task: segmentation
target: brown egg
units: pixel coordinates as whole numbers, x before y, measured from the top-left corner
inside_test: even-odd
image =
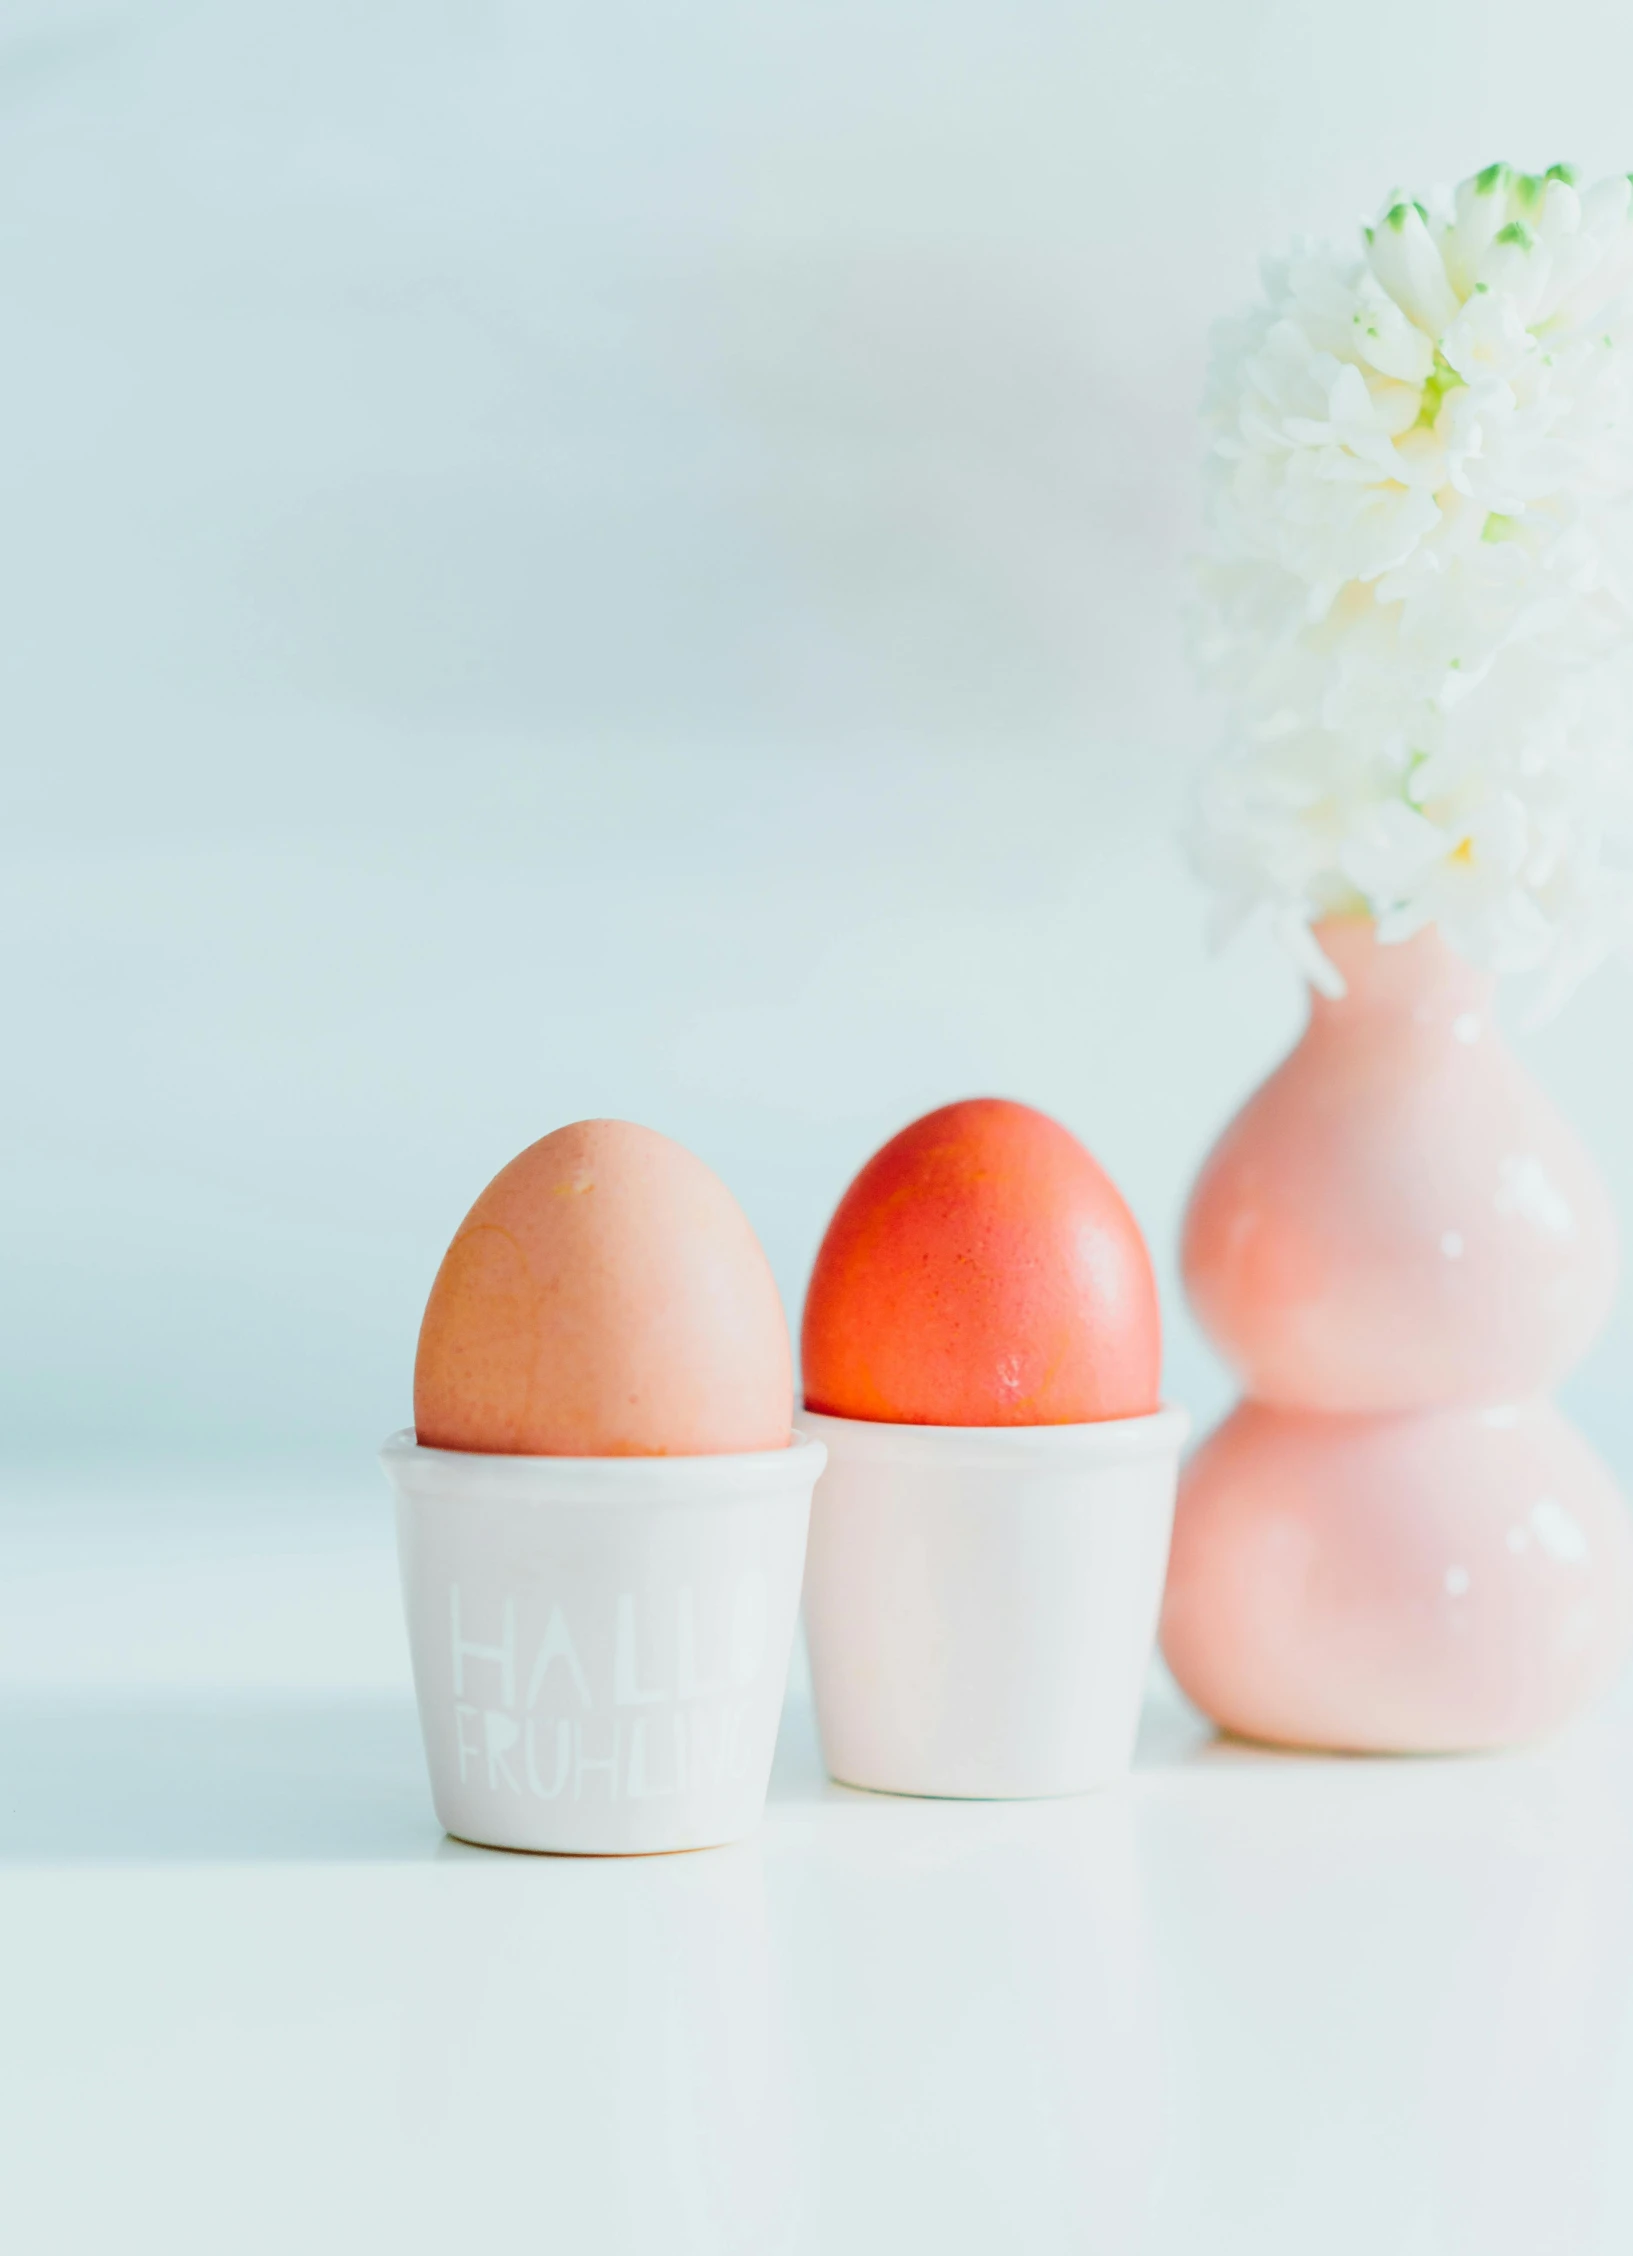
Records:
[[[722,1181],[683,1147],[650,1129],[603,1119],[566,1126],[529,1147],[496,1176],[467,1215],[433,1283],[419,1339],[414,1390],[416,1438],[425,1446],[489,1453],[595,1456],[695,1455],[783,1448],[791,1436],[792,1362],[787,1327],[770,1267],[746,1217]]]

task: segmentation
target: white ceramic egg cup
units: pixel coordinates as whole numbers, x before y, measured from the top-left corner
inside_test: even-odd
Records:
[[[762,1815],[795,1629],[812,1488],[827,1452],[799,1431],[785,1450],[699,1457],[582,1459],[492,1455],[421,1448],[410,1431],[388,1441],[380,1458],[395,1492],[400,1565],[416,1691],[437,1816],[450,1835],[497,1848],[594,1854],[652,1853],[720,1845],[752,1832]]]
[[[1171,1406],[1147,1416],[1085,1425],[975,1428],[883,1424],[801,1412],[802,1426],[828,1446],[828,1464],[813,1501],[805,1590],[805,1615],[820,1734],[828,1770],[841,1783],[904,1794],[965,1798],[1019,1798],[1067,1795],[1106,1785],[1129,1770],[1160,1606],[1187,1413]]]

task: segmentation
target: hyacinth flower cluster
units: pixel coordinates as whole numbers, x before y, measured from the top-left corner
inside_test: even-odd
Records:
[[[1532,973],[1550,1005],[1633,931],[1633,889],[1620,866],[1633,806],[1633,187],[1623,175],[1584,185],[1568,165],[1529,175],[1496,164],[1428,203],[1396,195],[1350,253],[1305,245],[1264,268],[1264,301],[1217,335],[1205,406],[1210,443],[1200,642],[1204,668],[1229,705],[1229,737],[1203,778],[1194,838],[1198,863],[1219,895],[1222,925],[1267,912],[1319,985],[1339,987],[1309,928],[1327,914],[1370,914],[1387,941],[1434,923],[1468,957],[1499,972]]]

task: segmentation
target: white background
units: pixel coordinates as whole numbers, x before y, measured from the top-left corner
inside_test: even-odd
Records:
[[[668,1130],[724,1174],[766,1240],[793,1319],[832,1202],[877,1142],[933,1103],[996,1090],[1055,1111],[1104,1159],[1152,1236],[1167,1291],[1170,1391],[1208,1419],[1229,1391],[1180,1307],[1172,1248],[1186,1186],[1211,1136],[1297,1028],[1296,981],[1261,945],[1212,963],[1174,833],[1215,720],[1189,686],[1182,631],[1207,327],[1252,292],[1258,250],[1491,161],[1633,163],[1633,14],[1607,5],[1105,6],[1073,0],[0,0],[0,2226],[27,2256],[535,2248],[584,2256],[1084,2256],[1622,2256],[1633,2240],[1633,1698],[1548,1749],[1469,1763],[1340,1763],[1223,1746],[1159,1695],[1127,1790],[1065,1803],[965,1807],[850,1794],[823,1781],[798,1671],[763,1834],[731,1851],[607,1864],[495,1857],[440,1839],[424,1786],[375,1443],[405,1419],[419,1309],[447,1237],[494,1169],[554,1124],[610,1111]],[[1633,1206],[1630,985],[1610,971],[1525,1050]],[[1633,1295],[1570,1394],[1595,1439],[1633,1476]]]
[[[808,1700],[796,1674],[761,1832],[719,1851],[611,1860],[497,1855],[438,1836],[406,1677],[394,1566],[374,1493],[260,1474],[177,1476],[137,1481],[38,1470],[0,1495],[0,2223],[15,2256],[994,2256],[1628,2256],[1633,2217],[1633,1687],[1550,1746],[1466,1761],[1349,1761],[1223,1744],[1160,1692],[1149,1703],[1129,1784],[1056,1802],[952,1803],[850,1792],[823,1780]]]
[[[507,1156],[566,1118],[618,1112],[679,1136],[726,1176],[764,1237],[793,1316],[829,1208],[867,1151],[916,1112],[961,1094],[1001,1091],[1053,1110],[1112,1168],[1151,1235],[1168,1285],[1171,1391],[1211,1415],[1226,1389],[1179,1308],[1171,1246],[1187,1180],[1213,1132],[1297,1024],[1292,975],[1254,947],[1214,964],[1174,836],[1213,718],[1189,688],[1180,621],[1197,480],[1194,412],[1209,322],[1250,294],[1260,247],[1352,224],[1394,185],[1456,176],[1493,158],[1627,165],[1633,24],[1624,6],[1100,7],[1073,0],[743,0],[8,0],[0,22],[0,397],[4,403],[0,936],[5,1028],[0,1428],[11,1456],[364,1455],[403,1417],[422,1296],[459,1215]],[[1527,1051],[1633,1202],[1628,982],[1611,971]],[[1633,1462],[1627,1301],[1573,1398],[1601,1443]]]

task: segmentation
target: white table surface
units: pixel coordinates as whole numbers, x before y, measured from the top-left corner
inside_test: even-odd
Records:
[[[763,1834],[735,1849],[614,1863],[503,1856],[440,1838],[427,1797],[409,1694],[384,1489],[291,1469],[278,1474],[8,1474],[0,1500],[0,2241],[18,2256],[74,2251],[525,2251],[916,2256],[918,2250],[1195,2256],[1628,2256],[1633,2240],[1633,1701],[1622,1695],[1558,1745],[1497,1760],[1309,1761],[1219,1744],[1158,1684],[1128,1788],[1058,1804],[962,1805],[865,1796],[826,1784],[797,1674]]]

